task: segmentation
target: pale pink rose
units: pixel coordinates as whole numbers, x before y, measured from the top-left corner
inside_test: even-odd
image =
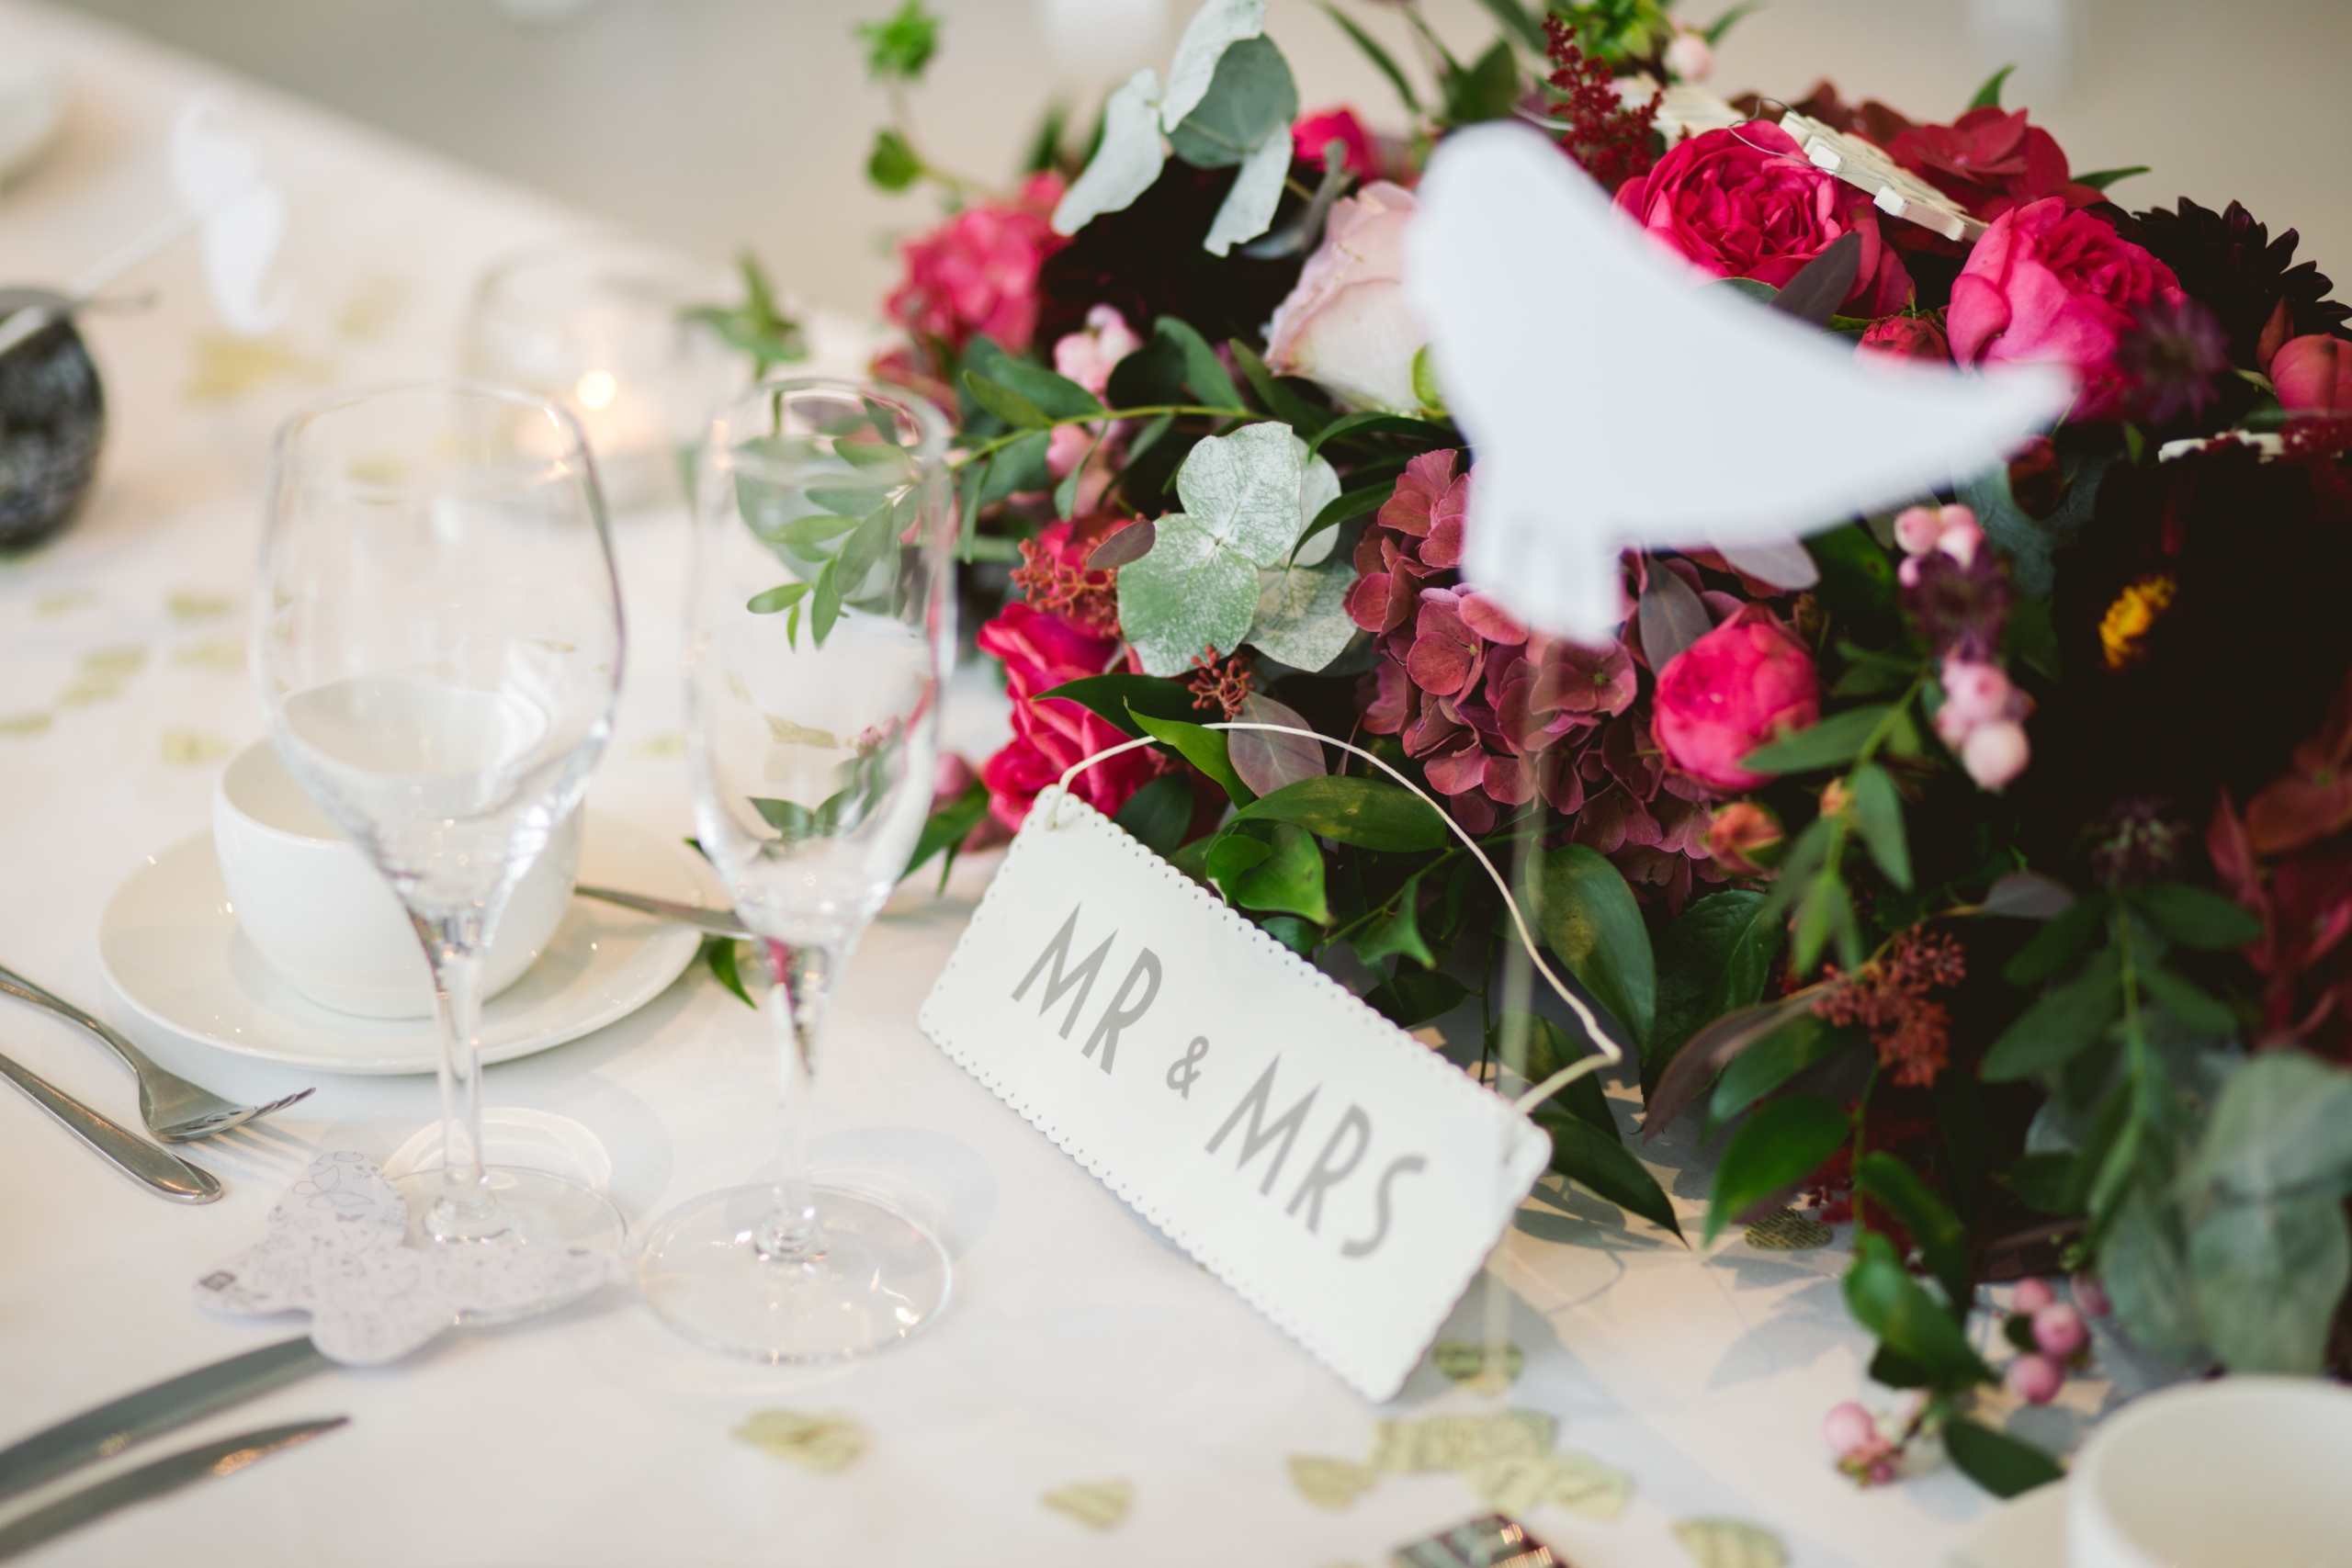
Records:
[[[1119,362],[1142,346],[1142,342],[1114,307],[1100,303],[1088,310],[1086,329],[1064,335],[1054,346],[1055,370],[1101,399],[1105,394],[1111,373]]]
[[[1352,407],[1409,412],[1420,406],[1412,384],[1412,362],[1429,335],[1406,301],[1402,284],[1403,238],[1417,209],[1413,195],[1398,186],[1380,180],[1333,204],[1322,243],[1304,266],[1298,283],[1272,316],[1266,363],[1276,374],[1305,377]]]
[[[2352,416],[2352,345],[2330,334],[2315,333],[2290,339],[2278,349],[2270,361],[2269,374],[2281,405],[2289,415]]]
[[[1705,37],[1697,30],[1678,29],[1664,51],[1663,62],[1668,73],[1677,80],[1688,83],[1702,83],[1711,74],[1713,63],[1713,51]]]

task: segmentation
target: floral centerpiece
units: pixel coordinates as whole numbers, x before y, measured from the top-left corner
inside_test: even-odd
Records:
[[[1927,1431],[1981,1484],[2008,1495],[2057,1472],[1984,1415],[1984,1390],[2045,1402],[2086,1350],[2085,1310],[2176,1366],[2311,1373],[2352,1365],[2344,1300],[2352,1273],[2352,353],[2328,280],[2239,205],[2126,208],[2109,193],[2144,169],[2086,172],[1993,81],[1940,123],[1817,85],[1794,107],[1700,88],[1728,17],[1693,28],[1651,0],[1489,6],[1504,31],[1475,60],[1452,53],[1404,0],[1411,69],[1340,8],[1326,7],[1399,96],[1385,132],[1348,107],[1306,112],[1256,0],[1208,0],[1162,77],[1144,71],[1112,96],[1082,154],[1053,118],[1018,182],[1001,193],[931,163],[906,107],[937,28],[918,1],[864,32],[897,110],[868,166],[885,188],[936,187],[950,216],[911,241],[886,310],[906,336],[880,368],[956,414],[964,555],[1002,598],[977,632],[1013,697],[1012,742],[947,780],[917,863],[1019,828],[1040,787],[1129,737],[1159,742],[1077,775],[1082,797],[1406,1028],[1438,1021],[1466,1071],[1532,1084],[1589,1043],[1509,998],[1502,906],[1461,849],[1402,849],[1394,822],[1426,807],[1334,748],[1205,724],[1241,716],[1360,744],[1423,786],[1480,842],[1509,850],[1544,938],[1639,1065],[1644,1141],[1687,1116],[1716,1144],[1705,1236],[1799,1207],[1855,1228],[1846,1299],[1880,1345],[1872,1377],[1917,1394],[1892,1426],[1842,1405],[1828,1435],[1858,1480],[1887,1480]],[[1456,128],[1508,116],[1538,125],[1665,252],[1871,355],[1973,367],[2056,362],[2080,389],[2066,419],[1990,471],[1881,515],[1821,519],[1801,550],[1627,552],[1618,634],[1579,644],[1521,625],[1460,570],[1479,461],[1452,421],[1400,279],[1419,169]],[[1589,1078],[1540,1109],[1560,1175],[1679,1234],[1676,1213]],[[1899,220],[1808,148],[1828,135],[1909,181],[1932,222]],[[2014,1280],[2001,1368],[1969,1328],[1987,1281]]]

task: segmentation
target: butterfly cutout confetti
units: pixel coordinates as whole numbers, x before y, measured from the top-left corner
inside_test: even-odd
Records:
[[[322,1356],[346,1365],[376,1365],[396,1360],[427,1343],[467,1315],[504,1316],[581,1298],[608,1282],[616,1268],[605,1255],[499,1238],[448,1246],[408,1247],[406,1201],[378,1167],[360,1153],[339,1151],[321,1155],[309,1165],[268,1213],[268,1239],[234,1256],[196,1281],[197,1297],[206,1306],[243,1315],[304,1310],[312,1316],[311,1339]]]

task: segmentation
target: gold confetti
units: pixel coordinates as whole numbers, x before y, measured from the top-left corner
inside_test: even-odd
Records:
[[[632,746],[628,752],[633,757],[646,759],[664,759],[683,755],[686,747],[683,734],[673,732],[650,738]]]
[[[411,289],[406,281],[379,275],[366,279],[345,302],[336,320],[337,332],[344,337],[358,342],[379,338],[407,301]]]
[[[1632,1490],[1628,1476],[1588,1454],[1565,1450],[1551,1455],[1552,1484],[1543,1499],[1557,1506],[1603,1521],[1613,1520],[1622,1513]]]
[[[175,729],[164,731],[161,738],[160,752],[162,761],[168,765],[200,765],[228,754],[234,747],[230,741],[192,730]]]
[[[1784,1568],[1787,1559],[1786,1550],[1776,1534],[1757,1526],[1735,1520],[1717,1518],[1699,1518],[1678,1522],[1673,1528],[1677,1539],[1701,1568]]]
[[[1062,1513],[1094,1530],[1106,1531],[1123,1522],[1132,1502],[1132,1487],[1125,1480],[1106,1480],[1076,1483],[1044,1495],[1041,1501],[1045,1507]]]
[[[1488,1508],[1513,1516],[1523,1512],[1548,1495],[1552,1481],[1552,1468],[1549,1455],[1509,1457],[1489,1461],[1466,1470],[1464,1478],[1476,1496]]]
[[[0,718],[0,735],[30,737],[47,731],[52,724],[52,716],[46,713],[29,713]]]
[[[1464,1471],[1507,1458],[1539,1458],[1550,1450],[1556,1424],[1550,1415],[1531,1410],[1511,1409],[1477,1416],[1441,1416],[1415,1421],[1383,1421],[1376,1425],[1375,1450],[1371,1462],[1377,1469],[1396,1472],[1442,1470]]]
[[[1292,1455],[1287,1460],[1288,1473],[1295,1488],[1309,1502],[1321,1508],[1336,1511],[1348,1507],[1357,1496],[1378,1483],[1379,1471],[1370,1466],[1343,1460],[1317,1456]]]
[[[85,680],[75,683],[61,693],[56,700],[61,706],[78,706],[112,699],[121,694],[121,682],[117,680]]]
[[[276,338],[246,340],[216,333],[198,336],[194,346],[195,371],[183,391],[184,400],[192,403],[230,401],[258,386],[284,376],[298,375],[315,380],[322,372],[319,365],[295,353]]]
[[[1445,1377],[1477,1393],[1490,1395],[1499,1393],[1519,1377],[1524,1364],[1524,1355],[1517,1345],[1507,1343],[1500,1347],[1499,1365],[1489,1369],[1487,1344],[1460,1340],[1440,1340],[1433,1348],[1430,1359]]]
[[[74,589],[54,592],[40,596],[34,605],[36,614],[45,616],[60,615],[96,603],[97,595],[94,591],[87,589]]]
[[[825,1473],[841,1470],[860,1454],[865,1437],[857,1423],[842,1411],[825,1411],[813,1416],[785,1409],[756,1410],[729,1435],[812,1472]]]
[[[775,742],[780,745],[799,744],[823,749],[838,749],[841,744],[835,736],[828,731],[800,725],[774,715],[763,715]]]
[[[1835,1238],[1832,1228],[1816,1218],[1785,1208],[1746,1229],[1745,1237],[1748,1246],[1770,1250],[1808,1250],[1827,1245]]]
[[[245,666],[246,649],[242,639],[218,638],[186,646],[173,652],[170,659],[174,665],[204,669],[232,673],[242,671]]]
[[[183,590],[172,592],[166,599],[166,609],[176,621],[188,622],[218,618],[232,614],[235,607],[235,601],[228,596],[204,593]]]
[[[134,646],[119,646],[91,652],[82,659],[82,668],[87,675],[94,677],[122,677],[136,672],[144,665],[147,656],[145,649]]]

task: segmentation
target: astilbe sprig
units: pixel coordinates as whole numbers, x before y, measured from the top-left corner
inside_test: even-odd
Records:
[[[1544,17],[1547,56],[1555,67],[1547,80],[1558,99],[1553,106],[1553,120],[1563,128],[1556,140],[1565,151],[1611,193],[1625,181],[1648,171],[1656,161],[1653,128],[1664,96],[1654,91],[1645,106],[1630,107],[1619,93],[1611,68],[1600,59],[1589,57],[1577,45],[1571,30],[1556,15]]]

